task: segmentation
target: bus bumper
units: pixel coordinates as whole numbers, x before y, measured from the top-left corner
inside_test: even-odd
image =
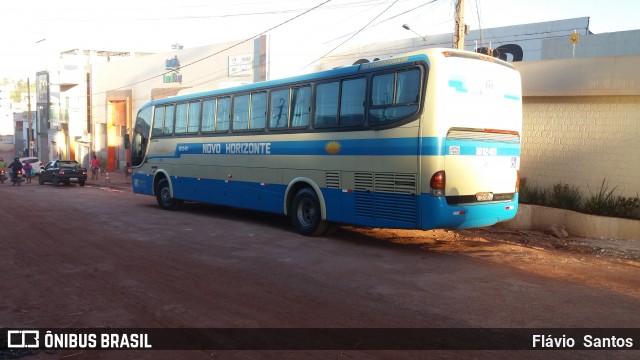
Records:
[[[442,228],[451,229],[462,229],[489,226],[500,222],[509,220],[515,217],[518,206],[518,194],[516,193],[513,200],[497,202],[459,205],[452,206],[448,205],[444,197],[436,197],[429,195],[423,195],[421,203],[421,229],[425,230]]]

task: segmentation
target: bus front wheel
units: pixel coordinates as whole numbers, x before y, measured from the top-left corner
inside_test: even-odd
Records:
[[[158,204],[162,209],[169,210],[173,210],[177,209],[182,202],[171,197],[171,191],[170,193],[169,183],[167,179],[163,179],[158,182],[156,189],[156,197]]]
[[[291,220],[295,229],[300,233],[307,236],[320,236],[328,229],[328,222],[322,220],[320,203],[317,196],[314,191],[308,188],[305,188],[300,190],[295,194],[290,211]]]

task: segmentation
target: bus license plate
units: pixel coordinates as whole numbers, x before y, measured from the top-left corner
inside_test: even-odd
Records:
[[[79,179],[77,178],[70,178],[70,181],[76,181]]]
[[[481,193],[477,193],[476,196],[477,201],[481,202],[482,201],[492,201],[493,199],[493,193],[489,192],[479,192]]]

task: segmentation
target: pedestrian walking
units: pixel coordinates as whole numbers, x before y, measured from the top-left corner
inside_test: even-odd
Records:
[[[33,168],[31,164],[28,160],[27,160],[23,162],[23,169],[24,174],[26,177],[26,182],[27,184],[31,183],[32,177],[32,170]]]
[[[129,162],[126,163],[125,172],[125,183],[129,184],[130,182],[131,171],[131,167]]]
[[[91,179],[98,179],[98,173],[100,165],[100,162],[95,155],[94,155],[90,163],[91,170],[92,174]]]

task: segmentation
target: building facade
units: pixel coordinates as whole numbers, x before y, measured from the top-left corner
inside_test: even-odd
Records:
[[[131,133],[137,109],[148,101],[190,92],[228,87],[266,80],[268,76],[268,36],[261,36],[253,41],[232,42],[197,48],[176,50],[164,53],[146,55],[123,61],[92,65],[90,70],[89,87],[91,93],[86,128],[90,135],[89,142],[92,146],[92,155],[95,154],[109,170],[126,168],[128,155],[124,135]],[[88,163],[88,155],[81,159],[84,163]]]

